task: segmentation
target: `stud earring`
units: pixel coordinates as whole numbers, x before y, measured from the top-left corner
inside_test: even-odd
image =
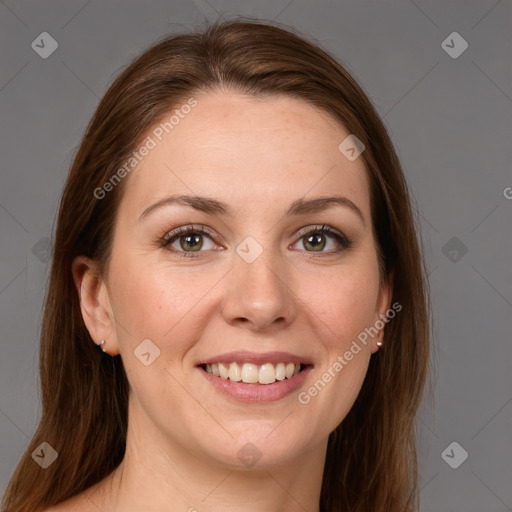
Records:
[[[99,346],[103,352],[105,352],[105,348],[104,350],[103,345],[105,344],[105,340],[103,340],[99,343],[98,347]]]
[[[378,341],[376,342],[377,346],[381,347],[383,344],[383,342],[382,341]]]

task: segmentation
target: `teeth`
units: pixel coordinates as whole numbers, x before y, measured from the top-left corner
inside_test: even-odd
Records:
[[[222,363],[205,364],[205,368],[207,372],[224,379],[228,379],[236,382],[268,384],[274,383],[276,380],[280,381],[286,378],[291,378],[300,372],[301,364],[287,363],[280,362],[275,367],[272,363],[267,363],[259,366],[251,363],[244,363],[241,367],[236,363],[231,363],[229,366]]]
[[[241,380],[241,371],[239,367],[236,363],[232,363],[229,368],[228,375],[229,379],[233,381],[237,381],[237,382]]]
[[[221,363],[218,364],[218,365],[220,377],[224,379],[227,379],[229,374],[229,367],[228,367]]]
[[[261,366],[259,372],[258,381],[262,384],[269,384],[275,382],[276,378],[276,370],[272,364],[268,363]],[[300,364],[296,366],[300,369]]]
[[[248,363],[244,363],[242,367],[241,375],[242,379],[243,382],[248,383],[254,383],[258,382],[258,368],[256,365]]]

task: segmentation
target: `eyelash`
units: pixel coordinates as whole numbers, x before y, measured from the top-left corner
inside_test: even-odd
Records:
[[[344,249],[328,252],[320,252],[319,255],[325,254],[329,255],[341,252],[345,249],[350,248],[353,242],[344,235],[324,225],[323,225],[299,231],[298,236],[299,240],[311,234],[324,234],[335,239]],[[166,234],[161,240],[160,247],[165,248],[181,237],[188,234],[195,234],[206,235],[214,241],[215,233],[205,226],[196,227],[192,225],[180,227]],[[172,252],[180,256],[178,257],[195,258],[200,257],[200,253],[206,251],[198,251],[190,252],[172,249],[168,249]],[[318,257],[315,251],[304,251],[313,254],[309,257]]]

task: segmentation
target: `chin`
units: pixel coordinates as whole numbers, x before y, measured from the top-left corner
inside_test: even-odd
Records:
[[[305,440],[291,438],[284,435],[279,436],[276,432],[269,434],[269,430],[254,434],[248,429],[243,435],[235,436],[227,442],[220,442],[214,439],[209,447],[205,447],[205,451],[214,459],[234,470],[247,469],[254,470],[271,468],[289,463],[304,453]]]

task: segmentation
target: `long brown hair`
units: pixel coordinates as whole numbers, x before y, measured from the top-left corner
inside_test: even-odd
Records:
[[[167,37],[153,45],[122,72],[106,92],[88,126],[69,173],[59,209],[50,279],[42,324],[40,355],[42,416],[36,432],[9,483],[3,502],[7,512],[32,512],[62,502],[104,479],[120,464],[126,447],[128,382],[120,356],[111,357],[96,348],[83,321],[71,270],[73,258],[83,254],[99,262],[100,274],[108,268],[115,217],[126,179],[99,201],[93,192],[107,182],[129,157],[152,126],[189,97],[211,90],[229,90],[255,96],[282,94],[298,98],[332,116],[363,142],[366,148],[362,155],[369,175],[372,218],[381,267],[381,278],[387,281],[394,272],[393,302],[398,302],[403,308],[385,328],[384,347],[371,357],[368,371],[358,398],[343,422],[330,434],[319,507],[326,512],[411,512],[419,508],[415,421],[429,373],[430,304],[426,274],[410,198],[401,165],[385,127],[365,93],[346,70],[326,52],[293,30],[276,25],[241,18],[209,25],[204,30]],[[47,469],[42,469],[30,455],[44,441],[58,451],[58,459]]]

